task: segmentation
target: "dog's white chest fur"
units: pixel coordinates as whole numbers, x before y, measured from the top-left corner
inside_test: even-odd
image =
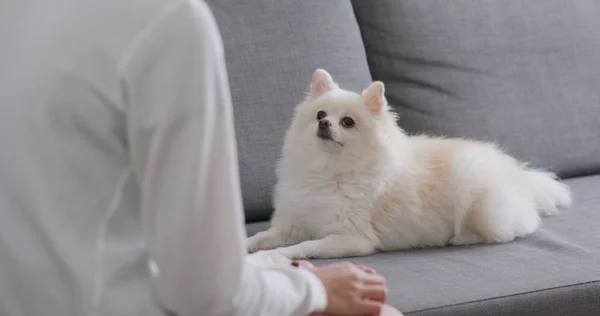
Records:
[[[287,237],[293,243],[308,239],[318,239],[330,234],[344,234],[359,230],[369,235],[370,226],[363,223],[369,222],[369,212],[364,212],[371,208],[370,197],[366,193],[370,191],[368,184],[352,183],[343,182],[334,178],[329,180],[316,177],[311,179],[289,179],[289,184],[283,179],[277,186],[274,200],[276,209],[282,211],[275,214],[272,221],[276,226],[287,227],[287,231],[294,232]]]

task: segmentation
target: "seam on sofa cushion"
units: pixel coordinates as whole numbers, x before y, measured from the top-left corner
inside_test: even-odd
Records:
[[[476,300],[465,302],[453,304],[449,304],[432,308],[428,308],[407,312],[404,313],[406,316],[419,313],[446,309],[446,308],[463,306],[502,299],[521,296],[529,294],[538,293],[548,292],[559,289],[573,288],[578,287],[584,285],[588,285],[597,283],[600,284],[600,280],[592,280],[594,281],[583,282],[574,284],[555,287],[518,293],[514,294],[492,297],[484,299]]]

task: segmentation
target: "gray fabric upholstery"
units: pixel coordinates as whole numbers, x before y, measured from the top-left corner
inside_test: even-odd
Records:
[[[484,300],[455,305],[429,309],[407,314],[407,315],[430,316],[471,316],[482,315],[491,316],[495,315],[518,316],[596,316],[600,314],[600,281],[570,285],[526,293],[518,293],[511,295]]]
[[[463,0],[383,0],[373,1],[353,0],[355,13],[360,26],[373,78],[386,82],[388,97],[401,114],[400,124],[408,131],[414,133],[430,133],[496,141],[510,153],[535,165],[560,171],[563,176],[571,176],[596,173],[600,170],[600,31],[600,6],[596,0],[485,0],[481,1]]]
[[[259,232],[267,230],[270,226],[268,221],[261,221],[259,222],[255,222],[247,223],[246,226],[246,231],[248,236],[251,236]]]
[[[574,192],[575,206],[558,216],[545,218],[542,229],[534,235],[511,243],[498,245],[481,245],[469,247],[450,247],[400,252],[380,253],[372,256],[344,259],[371,266],[387,278],[390,291],[389,302],[409,315],[430,316],[486,315],[491,316],[507,315],[549,316],[600,315],[600,228],[600,175],[567,180]],[[264,223],[248,225],[249,234],[265,229],[269,226]],[[316,260],[318,265],[339,260]]]
[[[247,220],[266,220],[271,211],[271,194],[275,179],[274,172],[285,132],[289,124],[294,106],[305,97],[313,71],[318,68],[325,68],[346,88],[359,91],[368,85],[371,80],[362,41],[351,3],[347,0],[305,0],[301,1],[259,0],[250,1],[230,0],[209,0],[208,3],[213,11],[223,37],[234,108],[239,154],[240,173]]]

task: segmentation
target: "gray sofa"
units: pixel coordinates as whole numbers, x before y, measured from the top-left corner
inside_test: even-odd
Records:
[[[313,71],[317,68],[327,69],[344,88],[360,91],[373,80],[385,81],[388,99],[400,114],[399,124],[410,133],[422,132],[494,141],[518,158],[558,172],[573,189],[575,205],[558,216],[545,219],[541,230],[533,236],[507,244],[466,247],[452,247],[378,254],[349,260],[371,266],[387,277],[390,289],[389,302],[409,315],[600,315],[600,4],[596,0],[276,0],[209,0],[223,37],[234,104],[240,169],[249,235],[268,227],[275,166],[294,107],[305,95]]]

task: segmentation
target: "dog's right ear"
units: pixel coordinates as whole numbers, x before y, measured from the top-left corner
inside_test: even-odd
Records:
[[[386,106],[387,102],[385,96],[385,89],[384,84],[380,81],[376,81],[371,84],[363,91],[361,95],[366,105],[371,112],[379,115]]]
[[[310,97],[316,97],[334,89],[337,88],[337,84],[333,80],[330,74],[326,71],[322,69],[317,69],[313,74],[312,81],[310,87]]]

